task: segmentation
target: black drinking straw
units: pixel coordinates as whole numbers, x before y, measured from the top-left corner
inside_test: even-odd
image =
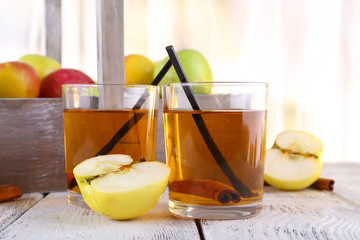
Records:
[[[107,144],[104,145],[100,151],[95,154],[95,156],[104,155],[108,154],[115,146],[122,137],[141,119],[145,114],[141,113],[135,113],[133,117],[128,120],[118,131]],[[171,61],[169,59],[164,66],[152,82],[153,83],[150,84],[155,86],[159,84],[162,79],[168,71],[172,65]],[[140,109],[143,104],[146,100],[147,96],[147,92],[144,92],[132,109],[134,110],[139,109]],[[70,190],[74,188],[77,184],[77,183],[74,177],[70,182],[67,187]]]
[[[121,138],[139,121],[144,115],[143,113],[135,113],[133,117],[126,122],[113,137],[95,156],[104,155],[108,154],[114,147]],[[169,69],[170,69],[171,65],[171,61],[169,59],[150,85],[158,85]],[[137,102],[132,109],[134,110],[139,109],[140,109],[142,105],[145,101],[147,97],[147,92],[145,92],[140,98]]]
[[[218,165],[222,171],[228,178],[232,184],[235,189],[239,192],[242,197],[252,197],[258,195],[254,193],[237,178],[228,164],[226,160],[221,153],[210,134],[201,115],[199,114],[191,114],[208,148],[215,160]],[[168,53],[171,62],[174,67],[177,74],[179,78],[182,83],[187,83],[189,82],[173,47],[174,46],[167,46],[166,49]],[[184,91],[194,111],[195,110],[201,110],[199,104],[198,104],[191,87],[188,85],[183,85]]]

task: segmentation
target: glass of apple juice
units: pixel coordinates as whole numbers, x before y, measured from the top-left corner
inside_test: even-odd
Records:
[[[254,216],[258,214],[262,207],[262,201],[264,178],[264,163],[266,143],[267,95],[268,84],[264,83],[226,82],[214,82],[210,83],[171,83],[163,85],[163,103],[166,156],[167,163],[171,169],[169,184],[169,208],[173,215],[186,218],[207,219],[236,219]]]
[[[73,174],[73,170],[75,166],[86,159],[100,155],[113,154],[123,154],[130,155],[134,161],[154,161],[156,149],[156,135],[157,119],[159,100],[159,87],[155,86],[147,85],[99,84],[71,84],[64,85],[62,90],[64,129],[65,155],[65,160],[67,179],[68,202],[80,205],[85,204],[82,199],[80,192]]]

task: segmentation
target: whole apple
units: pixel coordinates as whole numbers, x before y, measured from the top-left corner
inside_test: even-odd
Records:
[[[201,53],[196,50],[188,49],[177,51],[177,55],[185,73],[190,83],[191,82],[212,82],[213,80],[211,69],[205,57]],[[173,66],[172,66],[160,83],[160,85],[167,83],[178,82],[180,81]],[[160,71],[168,60],[170,58],[165,58],[157,63],[155,67],[153,77],[155,78]],[[204,94],[211,92],[211,87],[202,87],[198,89],[197,93]]]
[[[152,83],[155,65],[151,60],[144,56],[137,54],[130,54],[125,57],[125,80],[126,84],[146,84],[148,85]]]
[[[40,79],[37,73],[33,67],[28,64],[23,62],[15,61],[11,62],[0,63],[0,98],[34,98],[39,96],[40,86]]]
[[[55,60],[49,57],[41,55],[35,54],[29,54],[20,58],[19,61],[22,61],[27,63],[34,67],[38,74],[41,80],[46,76],[52,72],[58,69],[61,67],[59,63]]]
[[[89,76],[82,72],[78,70],[72,69],[59,69],[46,76],[42,81],[41,84],[40,93],[40,97],[47,98],[61,98],[62,96],[62,85],[65,84],[93,84],[95,83]]]

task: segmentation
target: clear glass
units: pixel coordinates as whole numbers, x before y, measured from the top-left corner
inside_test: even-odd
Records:
[[[166,149],[166,160],[171,169],[171,174],[169,182],[169,209],[177,217],[204,219],[236,219],[254,216],[259,213],[262,207],[263,184],[264,178],[264,163],[266,143],[267,95],[268,84],[264,83],[218,82],[211,83],[172,83],[163,85],[163,99],[164,125]]]
[[[124,154],[131,155],[134,161],[140,160],[155,161],[156,145],[156,135],[157,119],[159,99],[159,87],[147,85],[132,85],[110,84],[101,85],[93,84],[87,85],[75,84],[73,85],[63,85],[63,107],[64,129],[65,153],[67,180],[68,202],[82,205],[84,204],[80,192],[73,175],[73,168],[78,164],[84,160],[98,155],[113,154]]]

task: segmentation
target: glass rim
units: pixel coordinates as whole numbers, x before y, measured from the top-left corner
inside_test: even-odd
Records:
[[[111,84],[100,84],[94,83],[96,84],[63,84],[62,87],[63,89],[67,87],[89,87],[110,86],[121,86],[126,87],[143,88],[159,88],[159,86],[158,85],[154,85],[138,84],[115,84],[117,83]]]
[[[215,81],[213,82],[178,82],[166,83],[162,84],[163,87],[172,86],[185,86],[190,85],[188,86],[194,85],[194,86],[199,85],[203,85],[222,86],[261,86],[268,87],[269,83],[265,82],[252,82],[246,81],[242,82],[238,81],[225,81],[221,82],[219,81]]]

